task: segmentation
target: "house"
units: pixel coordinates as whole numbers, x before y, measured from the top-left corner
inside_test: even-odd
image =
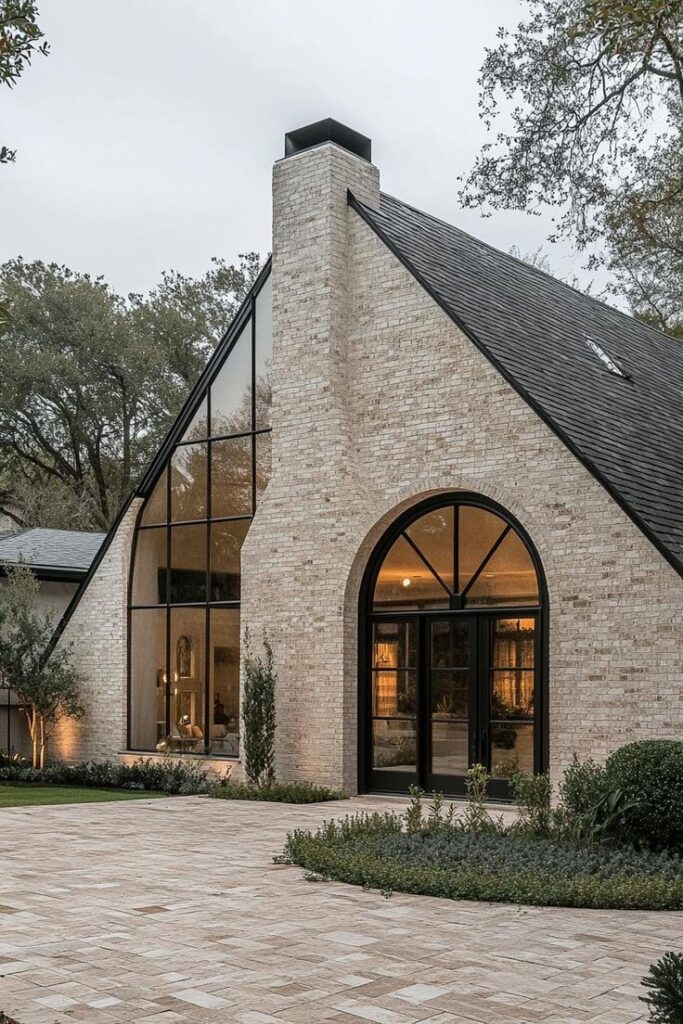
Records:
[[[93,561],[105,537],[104,533],[38,528],[26,528],[0,533],[0,588],[6,584],[6,569],[22,564],[30,568],[36,578],[39,587],[36,605],[37,611],[53,620],[56,625],[65,611]],[[0,688],[0,749],[26,755],[31,751],[25,720],[15,695],[5,688]]]
[[[600,758],[628,740],[683,734],[683,347],[676,341],[381,191],[369,139],[329,119],[290,133],[273,175],[273,253],[139,486],[122,510],[57,632],[77,644],[89,715],[63,735],[54,753],[69,758],[182,754],[241,769],[239,741],[240,665],[245,629],[257,649],[266,630],[274,649],[277,671],[277,771],[282,780],[305,779],[354,791],[407,791],[410,784],[459,793],[469,764],[488,764],[502,797],[511,766],[558,775],[574,756]]]

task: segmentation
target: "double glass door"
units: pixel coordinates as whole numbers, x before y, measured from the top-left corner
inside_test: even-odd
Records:
[[[536,614],[462,613],[380,615],[373,618],[370,666],[370,731],[366,761],[367,788],[382,791],[406,792],[411,785],[455,795],[464,792],[467,768],[479,762],[492,773],[491,795],[503,797],[508,793],[507,775],[515,768],[531,774],[537,765],[535,728],[536,684],[539,650],[538,622]]]

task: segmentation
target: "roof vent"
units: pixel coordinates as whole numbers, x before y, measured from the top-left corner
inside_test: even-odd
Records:
[[[627,379],[630,379],[628,374],[626,374],[614,360],[605,351],[602,347],[590,338],[585,339],[587,345],[601,361],[611,374]]]
[[[331,142],[369,162],[371,161],[371,140],[361,134],[333,119],[328,118],[290,132],[285,135],[285,158],[327,142]]]

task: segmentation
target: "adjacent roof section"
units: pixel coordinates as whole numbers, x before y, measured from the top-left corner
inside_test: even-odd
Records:
[[[493,364],[599,480],[675,568],[683,575],[683,342],[668,337],[557,280],[543,272],[385,194],[378,212],[350,197],[350,203]]]
[[[0,535],[0,566],[4,564],[16,565],[22,562],[29,566],[40,579],[58,579],[78,581],[84,578],[105,537],[104,533],[35,528]]]

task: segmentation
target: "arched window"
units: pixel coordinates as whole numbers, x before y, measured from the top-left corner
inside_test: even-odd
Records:
[[[505,776],[515,769],[531,773],[544,767],[543,586],[540,563],[522,529],[503,509],[475,495],[461,495],[435,499],[406,513],[384,536],[370,562],[362,596],[364,713],[361,724],[361,762],[365,788],[404,791],[412,784],[453,793],[462,792],[467,769],[474,763],[485,763],[494,777],[493,792],[506,796]]]
[[[270,472],[270,368],[272,349],[272,302],[270,275],[260,282],[227,336],[227,354],[210,367],[201,389],[195,392],[181,418],[188,422],[164,463],[139,515],[129,589],[129,664],[128,747],[134,750],[188,752],[237,757],[239,750],[239,660],[240,550]]]

